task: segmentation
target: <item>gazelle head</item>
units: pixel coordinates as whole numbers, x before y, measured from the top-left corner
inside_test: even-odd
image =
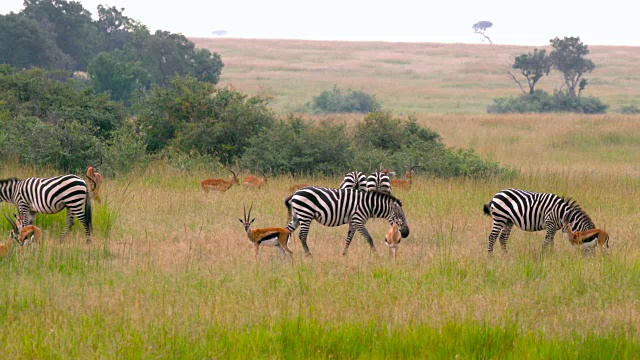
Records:
[[[240,184],[239,180],[235,173],[231,170],[225,167],[225,169],[232,173],[232,175],[231,179],[232,183],[234,183],[238,185]]]
[[[385,243],[389,248],[389,256],[395,259],[396,255],[397,248],[399,247],[402,237],[399,228],[398,224],[394,222],[390,228],[387,232],[385,236]]]
[[[565,214],[561,220],[561,231],[568,236],[570,236],[572,232],[575,222],[569,222],[569,217],[567,213],[565,213]]]
[[[23,245],[22,244],[19,239],[19,235],[22,225],[22,223],[18,220],[19,218],[14,214],[15,219],[13,220],[5,214],[4,216],[11,225],[12,229],[10,233],[9,241],[14,241],[21,245]]]
[[[242,219],[238,219],[243,225],[247,234],[250,230],[250,228],[251,224],[257,219],[254,218],[250,220],[249,220],[251,216],[252,204],[250,207],[249,213],[247,214],[245,205],[243,205],[244,215],[244,220]]]

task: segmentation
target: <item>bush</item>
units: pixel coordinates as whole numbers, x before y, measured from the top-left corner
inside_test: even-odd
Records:
[[[493,99],[494,103],[487,107],[487,113],[540,113],[563,112],[571,112],[589,114],[600,114],[606,112],[608,105],[602,103],[599,98],[588,96],[573,97],[564,92],[556,92],[552,95],[542,90],[537,90],[532,94],[526,94],[516,97],[507,97]]]
[[[177,76],[167,87],[153,86],[150,92],[135,107],[139,114],[136,123],[149,152],[158,152],[168,147],[186,153],[196,152],[205,155],[217,156],[223,163],[229,163],[234,159],[242,156],[248,145],[250,138],[261,133],[275,122],[275,115],[267,106],[266,99],[259,97],[251,97],[228,88],[216,89],[212,84],[199,81],[194,78]]]
[[[411,117],[407,120],[395,119],[389,112],[376,112],[368,115],[362,123],[357,125],[354,132],[355,155],[350,168],[371,171],[378,168],[381,163],[384,167],[401,170],[416,165],[421,165],[419,171],[424,174],[441,177],[455,177],[460,176],[477,178],[481,177],[502,176],[510,176],[514,173],[500,166],[498,163],[484,160],[471,149],[456,149],[446,148],[439,134],[431,130],[418,125],[415,119]]]
[[[618,111],[622,114],[640,114],[640,108],[634,105],[625,105],[620,107],[620,111]]]
[[[353,156],[351,148],[351,141],[348,136],[344,125],[334,125],[328,122],[322,122],[316,126],[312,121],[306,121],[299,117],[290,116],[286,121],[279,121],[270,129],[254,137],[250,142],[245,155],[242,160],[243,165],[250,168],[267,169],[277,173],[302,174],[317,174],[332,175],[341,173],[350,166]]]
[[[334,85],[333,89],[330,91],[325,90],[319,95],[313,98],[311,106],[314,113],[347,113],[351,112],[362,113],[366,113],[371,112],[381,107],[375,99],[375,95],[370,95],[362,91],[355,91],[347,88],[346,92],[338,88]]]

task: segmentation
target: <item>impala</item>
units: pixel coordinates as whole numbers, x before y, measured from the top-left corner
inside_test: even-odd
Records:
[[[255,187],[259,189],[264,185],[267,183],[267,178],[266,174],[259,170],[256,170],[262,174],[262,178],[261,178],[254,176],[246,176],[243,181],[243,185],[251,187]]]
[[[239,185],[239,180],[236,175],[232,170],[225,168],[227,170],[232,173],[231,180],[226,180],[218,178],[214,179],[208,179],[201,181],[201,187],[203,191],[207,192],[210,190],[216,190],[222,192],[224,192],[230,188],[235,184]]]
[[[408,189],[410,189],[412,185],[412,176],[414,169],[420,167],[420,165],[415,165],[417,166],[414,166],[409,169],[405,169],[405,177],[408,179],[396,179],[390,180],[391,184],[393,188]]]

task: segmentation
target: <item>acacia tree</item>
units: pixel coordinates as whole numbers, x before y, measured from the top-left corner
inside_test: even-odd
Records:
[[[488,40],[490,44],[493,44],[491,40],[485,33],[487,29],[493,26],[492,22],[488,21],[479,21],[472,26],[474,33],[477,33],[481,35],[486,39]]]
[[[550,56],[546,55],[546,50],[542,50],[534,49],[533,53],[522,54],[516,57],[511,69],[518,70],[522,76],[526,77],[529,89],[528,93],[532,95],[536,84],[542,77],[549,74],[552,65]],[[513,73],[509,71],[508,74],[519,86],[523,93],[527,93],[522,85]]]
[[[562,72],[564,81],[561,90],[566,86],[569,96],[574,97],[578,97],[587,85],[587,79],[583,78],[583,75],[592,71],[595,67],[593,61],[584,57],[589,53],[588,46],[581,42],[579,37],[565,37],[562,39],[556,38],[549,40],[553,49],[549,55],[551,59],[553,67]]]

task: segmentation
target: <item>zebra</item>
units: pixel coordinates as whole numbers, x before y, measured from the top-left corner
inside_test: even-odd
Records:
[[[495,242],[498,237],[503,251],[507,252],[507,241],[514,224],[525,231],[536,231],[547,230],[543,244],[543,250],[552,245],[555,233],[562,228],[563,219],[573,222],[573,231],[581,231],[594,229],[595,225],[590,218],[581,208],[576,201],[569,198],[564,198],[551,193],[539,193],[517,189],[506,189],[497,193],[489,203],[484,205],[484,213],[492,217],[493,221],[492,230],[489,237],[488,252],[492,253]]]
[[[0,180],[0,202],[12,203],[17,207],[19,215],[23,217],[23,226],[32,224],[37,213],[53,214],[67,208],[66,224],[62,237],[66,235],[69,229],[73,225],[74,217],[83,224],[87,243],[91,242],[90,234],[92,229],[91,208],[91,199],[89,190],[84,180],[77,176],[72,174],[46,178],[29,178],[22,180],[12,178]],[[84,203],[84,212],[81,210]]]
[[[368,177],[366,183],[366,187],[367,191],[376,191],[391,194],[391,185],[389,176],[387,172],[379,171],[375,171]]]
[[[346,174],[339,188],[342,189],[354,189],[359,190],[366,191],[367,179],[365,175],[362,172],[354,171]]]
[[[349,226],[342,255],[346,255],[348,249],[356,230],[360,232],[367,240],[371,248],[375,253],[375,247],[372,238],[365,227],[366,221],[370,218],[386,218],[390,224],[396,223],[399,227],[403,239],[409,236],[409,229],[400,200],[388,194],[377,192],[368,192],[351,189],[333,189],[311,186],[299,190],[284,200],[291,220],[286,229],[293,233],[300,225],[301,229],[299,237],[306,255],[311,255],[306,240],[312,220],[316,220],[320,224],[333,227],[348,224]]]

